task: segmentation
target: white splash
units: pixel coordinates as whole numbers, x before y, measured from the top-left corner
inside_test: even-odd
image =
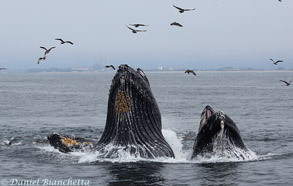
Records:
[[[65,157],[66,156],[78,157],[78,163],[106,162],[116,163],[135,162],[145,161],[150,162],[173,163],[210,163],[225,162],[229,162],[252,161],[260,159],[253,151],[249,150],[245,152],[241,149],[234,148],[233,152],[235,156],[219,154],[217,153],[211,154],[207,156],[202,157],[198,157],[190,161],[190,157],[192,149],[185,151],[183,149],[182,139],[178,137],[176,133],[172,130],[168,129],[163,129],[162,132],[166,140],[171,147],[175,155],[175,158],[170,158],[164,157],[152,159],[148,159],[142,158],[138,156],[133,155],[129,152],[122,149],[118,150],[118,157],[114,158],[100,158],[104,155],[99,152],[74,152],[66,153]],[[44,146],[39,148],[44,150],[56,153],[64,154],[55,149],[51,146]],[[113,148],[110,144],[108,148]]]

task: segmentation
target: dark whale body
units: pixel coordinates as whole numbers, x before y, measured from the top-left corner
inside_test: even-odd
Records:
[[[201,120],[199,129],[193,148],[192,159],[198,156],[204,156],[206,154],[214,152],[218,150],[222,151],[223,150],[233,152],[234,147],[236,147],[243,150],[244,152],[248,150],[244,144],[242,139],[238,128],[232,119],[225,114],[221,111],[216,113],[210,106],[206,106],[206,107],[203,111],[201,116]]]
[[[109,95],[107,115],[106,123],[104,131],[100,139],[96,144],[92,145],[92,143],[80,138],[76,139],[72,138],[68,138],[58,134],[51,134],[48,138],[51,145],[63,152],[69,152],[81,149],[85,146],[90,147],[91,151],[99,152],[99,156],[107,158],[114,158],[119,157],[121,151],[129,152],[132,155],[144,158],[169,157],[174,157],[174,154],[170,146],[166,141],[162,133],[161,116],[157,103],[152,93],[149,82],[144,72],[140,68],[136,71],[127,65],[120,65],[118,70],[112,81]],[[64,144],[65,141],[70,143]],[[69,144],[71,148],[67,148]]]

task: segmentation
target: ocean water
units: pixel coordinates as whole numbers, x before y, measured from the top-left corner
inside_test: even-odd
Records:
[[[78,73],[34,73],[12,74],[0,73],[0,185],[123,185],[242,185],[293,185],[293,86],[285,86],[279,79],[291,80],[293,76],[293,71],[249,72],[198,72],[197,76],[187,75],[182,72],[146,72],[154,95],[158,103],[162,116],[163,134],[172,147],[176,155],[176,159],[164,159],[146,160],[132,157],[123,153],[119,159],[98,159],[94,153],[85,153],[77,152],[65,154],[59,152],[48,144],[45,137],[53,132],[67,134],[98,140],[103,132],[106,119],[107,104],[110,85],[115,72]],[[244,142],[251,151],[251,156],[244,160],[215,157],[190,161],[189,158],[199,125],[200,115],[206,105],[210,105],[217,111],[223,111],[234,120],[238,127]]]

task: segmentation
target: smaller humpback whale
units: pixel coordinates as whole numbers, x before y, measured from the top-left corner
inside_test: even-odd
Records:
[[[206,106],[201,115],[201,119],[199,128],[193,148],[192,159],[198,156],[204,156],[209,153],[212,153],[217,151],[224,152],[233,153],[233,149],[236,147],[243,150],[243,152],[247,152],[248,150],[244,144],[240,135],[240,133],[236,125],[233,120],[221,111],[215,112],[210,106]],[[240,155],[236,155],[237,158]]]
[[[76,137],[69,135],[62,135],[54,133],[50,135],[47,138],[50,144],[61,152],[66,153],[76,151],[74,150],[84,151],[93,147],[93,143],[92,141],[77,137]]]

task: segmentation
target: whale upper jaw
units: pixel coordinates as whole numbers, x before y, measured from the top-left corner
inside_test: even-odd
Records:
[[[211,106],[207,105],[203,111],[202,111],[200,124],[199,126],[199,130],[197,131],[201,131],[200,130],[205,123],[206,123],[207,119],[215,113],[215,112],[212,108]]]
[[[147,78],[143,71],[139,69],[136,71],[127,65],[120,65],[118,70],[112,81],[109,95],[107,117],[105,129],[101,138],[96,146],[95,150],[102,152],[104,157],[115,157],[117,153],[121,149],[144,158],[167,157],[174,157],[174,154],[171,148],[164,138],[162,133],[161,116],[157,103],[153,95]]]

